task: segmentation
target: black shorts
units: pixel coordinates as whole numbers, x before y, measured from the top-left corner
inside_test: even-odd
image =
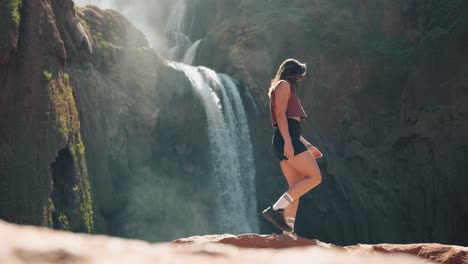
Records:
[[[294,155],[297,155],[307,150],[304,144],[300,141],[301,131],[301,123],[295,119],[287,118],[288,124],[288,128],[292,143],[294,151]],[[280,160],[289,159],[284,156],[284,140],[278,127],[279,126],[275,126],[275,128],[272,139],[272,147],[274,155]]]

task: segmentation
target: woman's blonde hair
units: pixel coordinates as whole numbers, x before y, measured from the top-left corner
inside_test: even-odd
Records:
[[[302,63],[295,59],[290,58],[282,62],[277,71],[276,75],[271,81],[270,87],[268,93],[268,97],[270,98],[273,91],[275,87],[279,80],[284,80],[288,81],[293,88],[294,93],[297,87],[297,83],[296,78],[301,76],[305,76],[306,72],[306,64]]]

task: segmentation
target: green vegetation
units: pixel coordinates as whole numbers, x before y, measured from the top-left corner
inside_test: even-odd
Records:
[[[84,144],[80,141],[77,145],[77,147],[78,153],[82,156],[86,155],[85,154],[85,149]]]
[[[20,0],[8,0],[6,2],[10,15],[13,21],[16,25],[19,25],[20,21],[20,14],[19,12]]]
[[[85,30],[88,35],[91,31],[88,25],[84,19],[80,18],[79,20],[81,25],[82,25]]]
[[[46,204],[43,208],[43,213],[42,218],[43,216],[42,225],[52,228],[53,226],[52,213],[54,210],[54,206],[52,201],[49,197],[48,200],[48,202]]]
[[[109,44],[104,38],[101,32],[99,32],[97,33],[92,35],[93,38],[98,45],[99,48],[104,48],[108,46]]]
[[[52,79],[52,73],[46,70],[44,70],[43,73],[43,75],[46,81],[50,82]]]
[[[94,223],[92,203],[92,199],[89,181],[87,171],[87,167],[85,157],[85,149],[84,145],[82,141],[81,134],[74,134],[69,144],[70,151],[72,155],[74,162],[74,170],[76,174],[77,183],[73,186],[74,198],[74,203],[76,207],[80,209],[80,215],[84,222],[85,226],[85,231],[91,233],[94,227]],[[77,125],[79,130],[79,122]]]
[[[65,86],[67,89],[67,93],[68,91],[69,98],[74,98],[73,94],[73,90],[71,85],[70,82],[70,77],[68,73],[64,73],[64,80]],[[79,124],[79,119],[78,122]],[[79,126],[78,127],[79,129]]]
[[[2,16],[7,18],[7,19],[12,21],[15,25],[19,25],[21,17],[20,14],[20,7],[21,1],[19,0],[2,0],[0,3],[0,17]],[[0,21],[1,23],[1,18]]]
[[[69,73],[59,74],[57,79],[50,78],[48,85],[48,90],[51,107],[51,118],[55,129],[64,140],[68,142],[68,147],[72,156],[73,168],[73,176],[74,182],[73,187],[65,194],[72,197],[72,206],[69,208],[61,208],[55,207],[56,213],[60,215],[58,221],[61,229],[68,230],[88,232],[92,232],[94,227],[92,199],[87,171],[87,166],[85,158],[85,147],[81,137],[79,117],[73,94],[73,89],[70,82],[71,79]],[[63,76],[63,81],[60,80],[60,76]]]
[[[59,224],[61,230],[70,230],[70,224],[69,224],[67,216],[63,214],[60,214],[58,218]]]
[[[68,73],[64,73],[64,80],[66,85],[69,85],[70,78]]]

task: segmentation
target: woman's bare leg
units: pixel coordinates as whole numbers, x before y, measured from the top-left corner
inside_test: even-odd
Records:
[[[310,152],[305,151],[286,161],[281,161],[280,163],[281,167],[290,187],[277,201],[277,202],[263,211],[264,216],[271,222],[284,231],[291,231],[293,223],[291,221],[291,225],[286,222],[287,218],[294,218],[297,211],[299,199],[302,195],[319,184],[321,181],[321,174],[315,159]],[[271,213],[283,208],[285,212],[279,213]]]
[[[288,164],[295,169],[302,175],[304,175],[303,179],[295,183],[288,191],[289,195],[295,200],[300,198],[304,194],[315,187],[321,183],[322,178],[320,170],[315,159],[309,151],[305,151],[287,160]]]
[[[280,166],[290,188],[303,179],[304,179],[304,175],[303,175],[288,163],[287,160],[284,160],[280,161]],[[285,208],[284,214],[285,218],[290,217],[294,218],[296,217],[299,201],[299,199],[295,199],[291,204]]]

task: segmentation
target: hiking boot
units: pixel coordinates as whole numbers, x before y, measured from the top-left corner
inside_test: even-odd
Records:
[[[284,209],[281,209],[275,210],[271,207],[273,206],[270,206],[264,210],[262,212],[265,218],[272,223],[277,227],[282,230],[284,231],[291,232],[292,228],[285,222],[284,215]]]

